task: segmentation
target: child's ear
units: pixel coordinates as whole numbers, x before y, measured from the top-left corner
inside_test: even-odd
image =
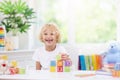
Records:
[[[58,36],[56,34],[56,42],[58,42]]]
[[[57,44],[59,42],[57,38],[56,39]]]
[[[60,36],[57,35],[56,38],[56,42],[58,42],[59,44],[60,40]]]
[[[39,39],[42,43],[43,42],[43,38],[41,34],[40,36]]]

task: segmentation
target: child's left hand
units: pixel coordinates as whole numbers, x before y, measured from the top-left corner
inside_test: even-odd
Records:
[[[72,66],[72,62],[71,59],[70,59],[68,54],[62,53],[61,55],[61,59],[65,61],[65,60],[70,61],[70,62]]]

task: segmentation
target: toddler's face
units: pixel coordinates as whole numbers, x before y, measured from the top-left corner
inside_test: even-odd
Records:
[[[53,30],[47,29],[43,32],[42,37],[43,41],[46,46],[51,46],[56,44],[57,38],[56,40],[57,36],[57,33]]]

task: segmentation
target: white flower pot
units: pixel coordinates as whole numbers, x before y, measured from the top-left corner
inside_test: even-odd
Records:
[[[19,48],[19,36],[11,36],[11,40],[13,44],[13,50],[18,50]]]
[[[18,50],[19,48],[19,36],[10,36],[6,38],[5,46],[5,50],[9,51],[12,50]]]

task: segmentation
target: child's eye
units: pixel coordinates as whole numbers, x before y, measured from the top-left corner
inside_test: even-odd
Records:
[[[49,34],[52,35],[54,35],[54,33]]]
[[[47,35],[47,33],[44,33],[44,35]]]
[[[50,34],[53,35],[53,33]]]

